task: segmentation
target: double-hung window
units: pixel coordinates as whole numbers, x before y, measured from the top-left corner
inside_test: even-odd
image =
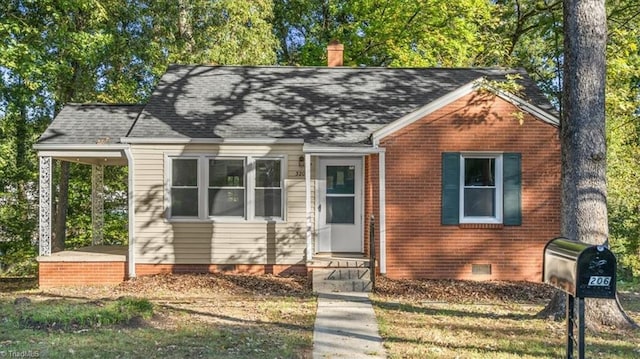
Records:
[[[468,155],[462,154],[460,158],[461,181],[460,186],[460,223],[474,223],[485,222],[502,223],[502,155]]]
[[[282,192],[282,169],[281,160],[277,159],[255,159],[255,211],[254,213],[255,217],[266,217],[270,218],[277,217],[282,217],[282,203],[283,199]]]
[[[209,185],[208,190],[208,215],[212,217],[245,217],[245,159],[237,159],[215,158],[209,160],[208,181]]]
[[[168,213],[170,218],[212,219],[247,220],[276,220],[284,218],[284,157],[214,157],[202,155],[200,156],[184,156],[168,157],[168,172],[167,177],[170,181],[168,187]]]
[[[198,175],[198,158],[172,158],[170,168],[171,168],[170,205],[171,210],[170,213],[172,217],[198,217],[199,204]]]
[[[471,223],[486,224],[520,225],[522,220],[521,215],[521,155],[517,153],[467,153],[449,152],[442,155],[442,223],[447,225]]]

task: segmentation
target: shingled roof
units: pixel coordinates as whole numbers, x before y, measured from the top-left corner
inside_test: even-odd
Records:
[[[120,143],[120,139],[126,136],[131,129],[137,117],[145,105],[131,105],[127,104],[121,105],[95,104],[66,104],[41,136],[38,143],[57,144],[111,144]]]
[[[518,95],[544,111],[553,112],[553,108],[523,71],[493,69],[395,68],[370,68],[185,66],[174,65],[168,68],[146,105],[119,106],[75,105],[66,106],[41,138],[39,143],[94,143],[103,137],[117,142],[122,136],[133,139],[179,139],[183,138],[216,139],[303,139],[306,143],[340,145],[366,144],[372,132],[477,79],[504,80],[507,73],[519,72],[522,76],[523,94]],[[136,122],[131,120],[138,115]]]

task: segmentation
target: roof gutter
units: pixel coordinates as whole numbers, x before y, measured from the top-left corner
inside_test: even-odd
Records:
[[[325,145],[309,144],[304,144],[303,149],[304,154],[320,155],[329,156],[333,155],[336,156],[355,155],[374,154],[378,153],[385,152],[386,149],[372,146],[360,147],[338,146]]]
[[[304,143],[304,139],[290,138],[185,138],[187,137],[180,138],[158,137],[159,138],[135,137],[124,137],[119,140],[126,144],[250,144],[300,144]]]
[[[34,144],[33,148],[38,151],[43,151],[47,150],[52,151],[66,151],[64,150],[73,151],[103,151],[124,150],[130,147],[124,144]]]

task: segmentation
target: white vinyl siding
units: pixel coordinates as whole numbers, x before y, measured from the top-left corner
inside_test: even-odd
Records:
[[[196,144],[192,145],[132,145],[132,151],[135,161],[135,182],[134,186],[136,209],[135,217],[136,249],[136,263],[191,264],[288,264],[304,263],[306,244],[305,182],[298,160],[302,153],[302,145],[217,145]],[[208,208],[201,198],[198,208],[205,216],[189,218],[171,218],[168,212],[171,206],[170,197],[169,158],[197,158],[201,156],[212,158],[227,158],[282,159],[282,218],[277,221],[257,216],[251,219],[233,220],[206,216]],[[204,170],[199,179],[203,191],[208,190],[208,181]]]

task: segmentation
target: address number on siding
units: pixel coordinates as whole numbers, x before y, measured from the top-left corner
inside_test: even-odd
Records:
[[[591,286],[609,286],[611,282],[611,277],[609,276],[591,276],[588,285]]]

